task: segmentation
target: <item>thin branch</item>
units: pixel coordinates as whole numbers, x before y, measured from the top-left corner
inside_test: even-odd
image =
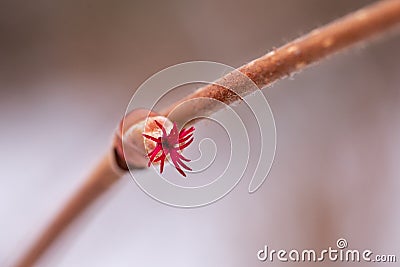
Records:
[[[310,33],[279,48],[237,69],[248,77],[260,88],[267,86],[280,79],[303,69],[313,63],[317,62],[323,58],[371,37],[385,32],[397,25],[400,21],[400,0],[384,0],[348,15],[323,27],[314,30]],[[52,222],[30,249],[15,266],[20,267],[33,266],[47,249],[73,220],[77,217],[96,199],[121,177],[124,172],[118,172],[113,166],[117,164],[120,166],[124,165],[119,157],[111,158],[107,156],[94,169],[92,174],[88,176],[81,188],[62,209]],[[231,91],[223,87],[215,85],[208,85],[198,90],[160,113],[167,116],[177,105],[183,101],[200,97],[212,98],[230,104],[238,100],[238,96]],[[207,110],[212,110],[212,107],[202,103],[189,109],[182,110],[172,119],[176,121],[186,121]],[[229,74],[221,79],[232,84],[238,83],[233,75]],[[250,91],[242,91],[243,95],[251,93]]]
[[[270,85],[280,79],[302,70],[311,64],[316,62],[339,51],[354,45],[362,41],[365,41],[372,37],[383,33],[395,26],[400,22],[400,1],[396,0],[388,0],[384,1],[380,1],[372,5],[359,10],[337,20],[325,26],[318,28],[303,36],[255,60],[237,69],[251,79],[260,89]],[[193,99],[203,97],[216,99],[226,104],[230,104],[240,99],[238,95],[225,87],[219,86],[214,84],[210,84],[200,89],[171,106],[161,112],[162,115],[166,116],[182,102]],[[182,107],[180,111],[173,114],[172,120],[178,122],[186,122],[193,118],[198,114],[204,114],[211,109],[210,104],[206,102],[199,101],[198,105]],[[240,77],[231,73],[221,78],[219,84],[230,84],[230,87],[238,88],[241,82]],[[240,95],[250,94],[253,91],[241,91]]]
[[[92,203],[124,174],[124,172],[120,171],[114,167],[114,159],[109,155],[105,155],[100,161],[86,179],[79,189],[64,206],[47,227],[33,245],[16,266],[33,266],[41,256],[47,249],[67,227],[76,218]]]

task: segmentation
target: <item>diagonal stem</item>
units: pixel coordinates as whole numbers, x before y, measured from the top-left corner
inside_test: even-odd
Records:
[[[400,0],[383,0],[350,14],[323,27],[314,30],[308,34],[289,43],[237,69],[247,76],[260,88],[270,85],[280,79],[303,69],[313,63],[317,62],[326,57],[360,42],[387,31],[400,23]],[[20,259],[15,267],[28,267],[34,265],[47,249],[59,236],[65,229],[77,217],[95,200],[122,176],[123,172],[118,172],[112,166],[116,165],[114,158],[105,157],[87,178],[82,186],[71,199],[62,209],[27,252]],[[202,97],[212,98],[230,104],[238,100],[238,96],[229,90],[217,85],[209,85],[200,89],[166,109],[161,114],[166,116],[179,104],[187,100]],[[205,110],[214,111],[212,106],[200,104],[189,109],[183,109],[170,120],[178,122],[187,121]],[[233,84],[237,83],[233,76],[229,74],[220,79],[228,83]],[[243,96],[252,92],[242,91]]]

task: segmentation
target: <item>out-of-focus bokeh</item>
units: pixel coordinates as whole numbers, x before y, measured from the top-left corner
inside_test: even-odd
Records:
[[[346,238],[351,248],[368,249],[380,254],[397,254],[399,260],[400,240],[398,204],[400,200],[400,166],[398,162],[400,155],[400,35],[395,35],[335,56],[263,91],[269,101],[275,117],[278,136],[276,159],[266,183],[255,195],[246,193],[250,177],[245,177],[233,192],[215,204],[198,209],[179,209],[162,205],[149,197],[127,176],[90,209],[79,221],[70,228],[40,262],[38,266],[263,266],[287,266],[280,262],[258,262],[256,253],[266,245],[273,249],[323,249],[335,245],[337,238]],[[241,1],[79,1],[21,1],[1,0],[0,5],[0,115],[1,121],[0,148],[0,266],[9,266],[29,245],[48,221],[81,183],[84,176],[110,143],[112,133],[123,114],[131,96],[139,85],[154,73],[174,64],[194,60],[208,60],[239,66],[312,29],[372,2],[359,0]],[[351,264],[359,267],[367,263]],[[308,266],[309,262],[295,265]]]

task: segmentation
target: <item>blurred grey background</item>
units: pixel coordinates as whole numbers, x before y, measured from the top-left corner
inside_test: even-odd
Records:
[[[394,36],[345,52],[264,90],[275,116],[278,138],[276,159],[267,181],[256,194],[250,195],[246,191],[250,177],[245,177],[237,188],[221,201],[203,208],[188,210],[168,207],[151,199],[127,176],[71,227],[37,266],[264,266],[287,266],[280,262],[260,263],[255,254],[266,245],[275,249],[322,249],[333,246],[338,238],[346,238],[351,248],[370,249],[376,253],[400,255],[400,217],[398,212],[400,177],[400,90],[400,36]],[[373,1],[351,0],[321,1],[317,0],[247,1],[89,1],[21,1],[1,0],[0,5],[0,116],[1,120],[0,241],[0,266],[9,266],[27,247],[56,211],[80,184],[84,176],[105,150],[133,92],[148,77],[170,65],[193,60],[209,60],[239,66],[306,32]],[[311,265],[297,262],[296,266]]]

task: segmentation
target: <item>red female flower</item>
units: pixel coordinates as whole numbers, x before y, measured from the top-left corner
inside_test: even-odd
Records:
[[[164,163],[168,155],[169,155],[172,162],[175,167],[180,174],[186,177],[186,175],[181,167],[187,170],[193,170],[182,161],[190,162],[190,160],[184,157],[181,153],[182,150],[190,145],[194,140],[193,136],[193,132],[195,129],[193,126],[188,129],[183,128],[179,133],[176,122],[168,135],[165,128],[155,119],[155,122],[162,131],[162,136],[157,138],[146,134],[141,134],[146,138],[155,142],[156,144],[155,148],[147,155],[149,158],[148,167],[151,163],[160,161],[160,173],[162,173],[164,168]]]

